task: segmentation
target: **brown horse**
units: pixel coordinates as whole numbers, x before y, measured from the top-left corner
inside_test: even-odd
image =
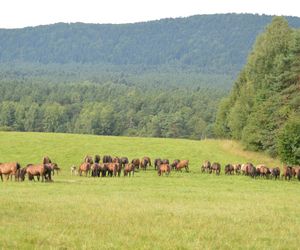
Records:
[[[135,166],[131,163],[128,164],[126,164],[124,168],[124,177],[129,175],[130,178],[131,176],[131,172],[133,177],[134,175]]]
[[[140,166],[142,170],[143,168],[146,172],[146,169],[149,163],[149,166],[151,166],[151,159],[149,157],[145,156],[145,158],[144,156],[140,162]]]
[[[211,173],[216,173],[216,175],[220,175],[221,169],[221,165],[219,163],[215,162],[211,165],[210,172]]]
[[[51,160],[48,156],[44,156],[43,159],[42,163],[44,164],[48,164],[51,163]]]
[[[179,159],[175,159],[171,165],[171,169],[175,170],[177,166],[180,161]]]
[[[189,168],[188,166],[189,164],[189,160],[182,160],[177,164],[176,169],[178,172],[179,170],[182,171],[182,168],[185,168],[186,172],[189,172]]]
[[[47,167],[51,167],[50,168],[53,173],[54,176],[55,174],[55,170],[58,176],[58,171],[62,170],[58,167],[57,163],[49,163],[45,165],[49,166]]]
[[[118,165],[117,167],[118,163],[108,163],[106,164],[107,168],[108,176],[116,176]]]
[[[166,175],[169,175],[171,170],[170,165],[168,164],[161,164],[158,169],[158,176],[162,176],[164,172]]]
[[[121,160],[121,164],[124,169],[125,165],[129,163],[129,161],[127,157],[121,157],[120,160]]]
[[[93,161],[93,158],[91,156],[87,155],[86,155],[84,159],[85,164],[86,163],[89,163],[91,166],[94,162]]]
[[[91,168],[91,164],[89,162],[85,162],[80,165],[78,170],[79,176],[82,176],[83,171],[84,172],[86,177],[87,177],[87,176],[90,172]]]
[[[44,180],[48,181],[52,181],[51,177],[51,173],[52,171],[49,165],[47,164],[35,164],[37,165],[32,164],[28,164],[25,169],[26,169],[24,173],[22,173],[21,179],[25,180],[24,179],[26,174],[28,175],[28,179],[30,180],[34,180],[34,176],[37,176],[38,182],[41,176],[42,178],[42,182],[44,182]]]
[[[112,162],[116,164],[116,171],[119,177],[121,176],[122,164],[121,159],[117,157],[115,157]]]
[[[103,163],[111,163],[112,161],[112,157],[109,155],[104,155],[103,158]]]
[[[224,169],[225,173],[225,174],[229,175],[233,175],[234,173],[234,166],[231,164],[227,164]]]
[[[12,181],[12,175],[16,176],[15,177],[15,181],[18,181],[19,179],[19,169],[21,168],[19,163],[15,162],[12,162],[8,163],[0,163],[0,175],[2,182],[3,180],[3,176],[1,175],[7,175],[7,181],[9,178],[10,175]]]
[[[284,166],[283,169],[282,178],[284,177],[286,181],[288,179],[289,181],[292,177],[292,167],[290,166]]]
[[[233,164],[235,174],[238,175],[240,174],[241,170],[241,164]]]
[[[134,159],[130,162],[133,164],[135,168],[139,169],[140,164],[140,160],[138,159]]]
[[[297,177],[300,170],[300,166],[293,166],[292,169],[292,173],[293,177]]]
[[[271,176],[272,177],[276,178],[275,179],[275,180],[280,177],[280,168],[278,167],[273,167],[275,168],[270,168]]]
[[[206,172],[210,172],[211,165],[210,161],[205,161],[201,167],[201,171],[202,173]]]
[[[159,158],[158,158],[154,160],[154,166],[155,170],[159,169],[160,164],[162,164],[162,160]]]

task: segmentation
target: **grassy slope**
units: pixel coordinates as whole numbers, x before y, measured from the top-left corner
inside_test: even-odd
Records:
[[[242,151],[237,143],[230,141],[211,140],[201,141],[143,138],[105,137],[81,135],[30,133],[14,133],[0,132],[0,162],[17,160],[23,165],[32,162],[40,162],[43,155],[47,154],[63,168],[61,175],[54,177],[55,183],[20,183],[8,182],[0,183],[0,248],[81,248],[94,249],[98,248],[121,249],[159,249],[240,248],[298,249],[300,221],[298,213],[300,201],[300,183],[296,181],[291,182],[264,180],[255,180],[242,176],[213,176],[199,173],[199,166],[203,160],[208,159],[222,163],[251,161],[257,164],[263,162],[273,165],[280,164],[261,154]],[[172,173],[170,177],[158,177],[154,171],[150,170],[145,173],[140,172],[133,178],[109,178],[97,179],[69,176],[69,168],[73,163],[78,164],[86,153],[95,154],[125,155],[131,158],[147,155],[153,158],[158,156],[171,159],[180,158],[191,159],[191,173]]]

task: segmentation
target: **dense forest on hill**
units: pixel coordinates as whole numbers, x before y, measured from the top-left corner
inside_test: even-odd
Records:
[[[123,65],[138,65],[143,67],[167,65],[184,68],[194,66],[198,71],[213,74],[227,74],[236,75],[246,62],[246,58],[257,36],[271,20],[272,16],[244,14],[220,14],[216,15],[200,15],[184,18],[165,19],[154,21],[130,24],[92,24],[74,23],[70,24],[64,23],[19,29],[0,29],[0,63],[19,62],[48,64],[53,63],[67,64],[67,63]],[[300,18],[288,17],[289,24],[294,27],[300,27]]]
[[[300,30],[289,27],[288,22],[282,17],[276,17],[266,29],[264,33],[257,38],[253,51],[249,55],[247,63],[239,75],[229,96],[222,101],[219,108],[215,127],[217,135],[242,140],[247,147],[254,150],[265,150],[273,156],[279,155],[284,162],[294,164],[300,164]]]

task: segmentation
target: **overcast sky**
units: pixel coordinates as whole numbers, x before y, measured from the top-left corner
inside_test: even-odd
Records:
[[[152,20],[171,17],[184,17],[197,14],[230,13],[252,13],[276,15],[285,15],[300,16],[300,9],[297,5],[298,0],[286,0],[282,1],[274,0],[213,0],[148,0],[54,0],[1,0],[0,5],[0,28],[16,28],[61,22],[109,23],[128,23]]]

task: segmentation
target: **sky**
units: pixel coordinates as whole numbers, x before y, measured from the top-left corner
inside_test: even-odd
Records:
[[[1,0],[0,5],[0,28],[18,28],[63,22],[70,23],[74,22],[95,23],[129,23],[153,20],[173,17],[183,17],[200,14],[231,13],[252,13],[259,14],[300,16],[300,9],[297,5],[298,0],[214,0],[132,0],[37,0]]]

